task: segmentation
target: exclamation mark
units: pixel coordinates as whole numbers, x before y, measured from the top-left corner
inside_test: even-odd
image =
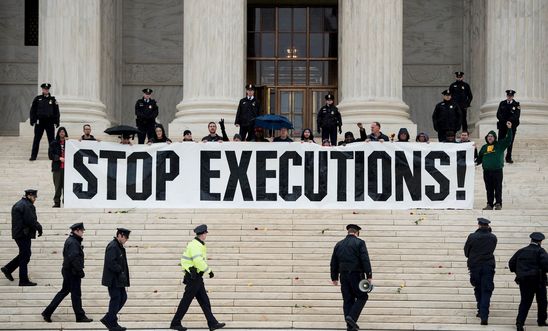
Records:
[[[457,200],[466,200],[466,191],[464,190],[458,190],[464,188],[466,172],[466,151],[457,151],[457,183],[458,189],[456,192],[456,196]]]

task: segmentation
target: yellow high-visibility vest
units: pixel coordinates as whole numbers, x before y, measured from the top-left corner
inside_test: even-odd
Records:
[[[199,272],[207,273],[211,272],[211,268],[207,265],[207,252],[206,245],[201,243],[200,241],[195,238],[191,241],[188,244],[185,251],[182,256],[181,261],[181,265],[182,269],[189,272],[191,267],[195,267],[198,273]]]

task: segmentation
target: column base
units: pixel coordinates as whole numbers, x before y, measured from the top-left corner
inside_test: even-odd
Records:
[[[537,138],[544,135],[548,129],[548,103],[535,101],[519,100],[521,107],[520,125],[518,127],[518,136],[528,138]],[[488,102],[481,107],[480,119],[476,124],[476,128],[479,128],[479,138],[482,139],[492,130],[498,133],[496,114],[500,101]]]
[[[105,136],[104,131],[106,128],[110,127],[110,121],[108,121],[105,111],[106,108],[104,104],[98,101],[92,101],[73,99],[58,99],[60,111],[60,126],[65,127],[70,138],[80,137],[83,133],[83,124],[90,124],[92,128],[92,134],[97,137]],[[24,137],[34,136],[34,129],[30,124],[30,118],[19,124],[19,135]]]
[[[397,134],[400,128],[407,128],[410,134],[410,141],[414,141],[417,133],[417,125],[412,122],[408,111],[409,107],[403,102],[396,100],[355,101],[347,101],[343,100],[337,107],[341,113],[343,124],[343,133],[346,131],[357,131],[356,126],[357,123],[363,123],[367,133],[370,134],[370,123],[375,121],[381,123],[381,130],[385,135]]]

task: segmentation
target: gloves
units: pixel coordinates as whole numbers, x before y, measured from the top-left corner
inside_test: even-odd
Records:
[[[43,230],[38,230],[38,237],[41,237],[43,232],[41,231]]]
[[[33,126],[35,125],[35,122],[30,122],[30,125]]]
[[[317,133],[320,134],[321,132],[320,128],[319,130],[318,128]]]
[[[338,131],[340,135],[341,133],[342,135],[342,129],[340,126]]]
[[[82,269],[78,274],[78,275],[80,278],[84,278],[85,277],[85,273]]]
[[[224,123],[224,119],[222,117],[221,120],[219,122],[221,128],[223,131],[225,127]]]
[[[213,271],[209,272],[209,278],[213,278],[214,277],[214,273],[212,272]]]
[[[56,123],[55,126],[55,128],[59,128],[59,123]]]

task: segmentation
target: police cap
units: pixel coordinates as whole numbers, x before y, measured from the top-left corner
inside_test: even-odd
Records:
[[[42,85],[41,83],[41,88],[45,89],[49,89],[51,88],[51,84],[49,83],[43,83]]]
[[[131,232],[131,231],[125,228],[117,228],[117,235],[118,233],[123,235],[127,238],[129,238],[129,236]]]
[[[456,71],[458,72],[455,72],[456,77],[460,77],[464,76],[464,72],[460,71]]]
[[[353,230],[360,231],[361,229],[361,227],[357,226],[359,225],[353,224],[349,224],[346,226],[346,230],[355,229]]]
[[[193,230],[195,234],[200,235],[204,233],[208,233],[207,226],[208,225],[203,224],[198,226]]]
[[[30,195],[35,196],[37,196],[37,190],[35,189],[28,189],[24,191],[26,196]]]
[[[544,234],[540,232],[532,232],[529,237],[534,241],[539,242],[543,241],[545,238]]]
[[[510,89],[505,91],[507,96],[515,96],[513,95],[517,92],[515,91]]]
[[[153,90],[149,88],[146,88],[142,90],[143,93],[148,94],[152,94],[153,92]]]
[[[326,96],[325,94],[325,100],[334,100],[334,95],[330,93],[329,92]]]
[[[248,84],[245,86],[246,90],[254,90],[255,88],[256,87],[252,84]]]
[[[80,230],[78,229],[85,230],[84,224],[81,222],[77,223],[76,223],[70,226],[70,229],[73,231]]]
[[[478,218],[477,217],[478,224],[483,225],[488,225],[491,223],[488,219],[484,218],[480,218],[482,217]]]
[[[447,96],[447,95],[451,95],[450,89],[449,91],[448,89],[441,92],[443,93],[440,94]]]

